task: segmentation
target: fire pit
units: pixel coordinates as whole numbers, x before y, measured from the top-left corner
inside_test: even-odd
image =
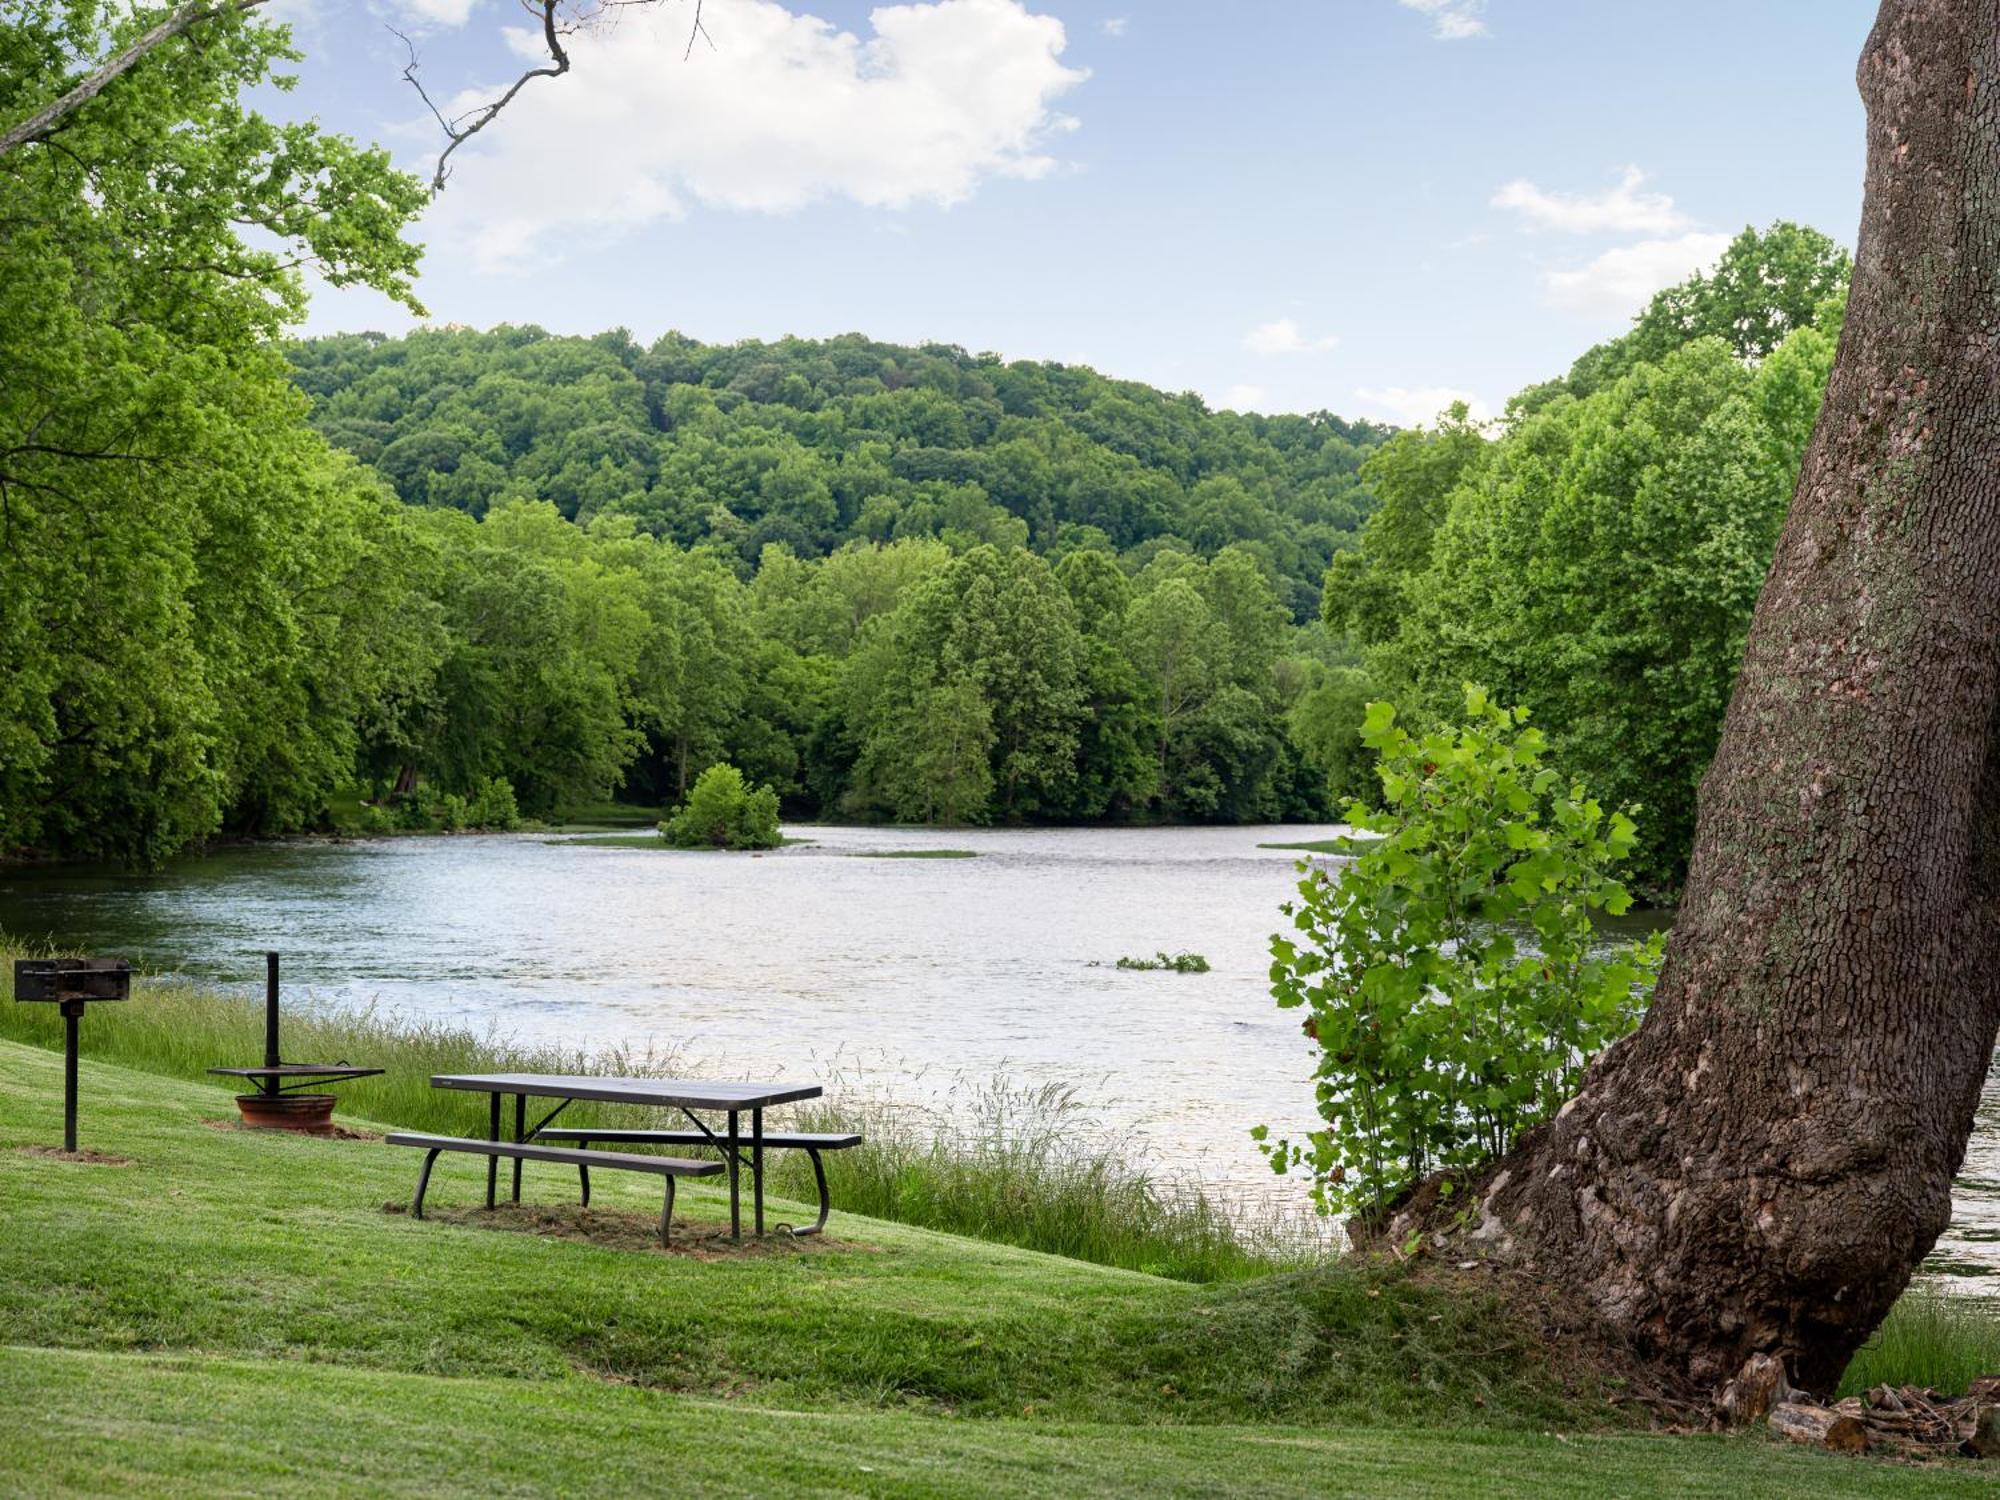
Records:
[[[131,966],[124,960],[62,958],[15,960],[14,985],[16,1002],[50,1002],[58,1004],[65,1023],[64,1152],[75,1155],[76,1144],[79,1023],[87,1003],[128,1000]]]
[[[333,1083],[382,1074],[383,1069],[354,1067],[343,1061],[331,1064],[284,1063],[281,1058],[279,953],[266,952],[265,1062],[261,1068],[209,1068],[211,1074],[254,1080],[258,1091],[235,1096],[243,1124],[257,1128],[281,1129],[322,1136],[333,1134],[332,1116],[337,1097],[331,1093],[310,1091]]]

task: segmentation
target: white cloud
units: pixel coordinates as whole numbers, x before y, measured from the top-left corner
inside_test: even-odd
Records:
[[[268,22],[288,25],[293,28],[295,39],[301,40],[318,35],[323,19],[317,0],[270,0],[261,13]]]
[[[1546,191],[1526,179],[1517,179],[1502,186],[1491,200],[1492,206],[1519,213],[1529,226],[1579,234],[1600,233],[1670,234],[1691,227],[1692,220],[1676,208],[1670,195],[1639,191],[1647,175],[1635,165],[1626,167],[1617,186],[1595,194],[1572,194]]]
[[[1543,275],[1544,301],[1557,309],[1587,315],[1635,313],[1656,292],[1713,263],[1729,245],[1729,235],[1690,232],[1674,238],[1648,240],[1608,250],[1578,269],[1546,271]]]
[[[1239,384],[1229,387],[1224,393],[1220,403],[1221,409],[1242,412],[1251,412],[1256,410],[1264,403],[1268,393],[1264,387],[1252,384]]]
[[[464,25],[479,0],[394,0],[393,8],[398,11],[406,22],[456,28]]]
[[[1047,149],[1051,136],[1076,126],[1053,102],[1089,75],[1060,62],[1066,39],[1061,21],[1029,13],[1018,0],[954,0],[880,6],[871,13],[873,36],[865,40],[771,0],[708,0],[703,25],[715,45],[687,52],[687,14],[681,6],[615,13],[620,20],[570,38],[571,76],[527,88],[487,132],[453,159],[456,172],[426,224],[433,242],[464,244],[484,270],[541,261],[557,233],[604,232],[683,215],[691,204],[741,211],[784,212],[836,196],[873,208],[963,202],[987,177],[1040,178],[1059,165]],[[510,29],[509,42],[524,59],[539,55],[539,35]],[[455,111],[492,95],[470,90],[449,107]]]
[[[1281,318],[1252,327],[1244,336],[1241,344],[1246,351],[1261,355],[1274,355],[1321,352],[1334,348],[1339,341],[1337,336],[1330,335],[1309,339],[1304,335],[1296,321],[1290,318]]]
[[[1432,21],[1434,38],[1447,41],[1467,39],[1487,35],[1488,29],[1483,17],[1487,0],[1399,0],[1403,6],[1429,17]]]
[[[1105,19],[1100,24],[1101,31],[1106,37],[1119,38],[1127,34],[1130,24],[1130,18],[1126,16],[1117,16]]]
[[[1354,393],[1355,397],[1376,412],[1399,425],[1412,426],[1431,423],[1439,414],[1456,402],[1465,402],[1472,420],[1482,423],[1490,419],[1490,410],[1485,402],[1474,393],[1442,386],[1416,388],[1392,387],[1375,389],[1358,387]]]

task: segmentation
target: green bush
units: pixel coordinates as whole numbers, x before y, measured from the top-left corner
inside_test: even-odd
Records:
[[[1274,994],[1280,1007],[1306,1009],[1305,1032],[1320,1048],[1315,1094],[1324,1127],[1299,1146],[1252,1131],[1276,1172],[1309,1167],[1321,1212],[1350,1211],[1378,1220],[1400,1194],[1432,1173],[1466,1170],[1505,1152],[1524,1129],[1549,1117],[1572,1094],[1590,1057],[1635,1025],[1659,961],[1662,938],[1610,953],[1598,942],[1593,916],[1626,911],[1631,897],[1607,872],[1632,851],[1636,829],[1627,811],[1607,813],[1583,788],[1543,762],[1544,738],[1526,725],[1527,711],[1494,707],[1482,688],[1466,688],[1467,723],[1415,737],[1397,725],[1391,705],[1369,705],[1362,738],[1377,757],[1384,812],[1351,805],[1347,817],[1380,841],[1350,844],[1355,858],[1337,873],[1303,864],[1298,900],[1285,906],[1297,935],[1272,937]]]
[[[388,809],[376,803],[362,803],[352,820],[342,831],[369,836],[385,835],[396,831],[398,826],[396,816]]]
[[[751,786],[736,767],[719,763],[702,772],[682,807],[668,820],[659,824],[660,835],[674,847],[747,850],[775,848],[782,842],[779,826],[779,802],[776,792],[768,786]]]
[[[468,826],[490,830],[503,831],[517,828],[521,821],[513,785],[505,777],[489,776],[480,780],[468,801],[467,810]]]

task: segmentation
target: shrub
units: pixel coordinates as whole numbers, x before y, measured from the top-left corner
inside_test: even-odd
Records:
[[[519,827],[520,819],[515,793],[511,784],[505,777],[489,776],[481,779],[474,789],[467,806],[468,826],[484,829],[505,831]]]
[[[1298,900],[1285,906],[1297,936],[1273,936],[1272,990],[1280,1007],[1306,1009],[1305,1033],[1318,1044],[1317,1106],[1325,1125],[1300,1146],[1252,1131],[1277,1173],[1308,1166],[1321,1212],[1350,1211],[1378,1220],[1401,1193],[1434,1172],[1457,1174],[1506,1151],[1522,1130],[1550,1116],[1572,1093],[1589,1058],[1635,1024],[1661,953],[1662,937],[1609,952],[1596,939],[1594,915],[1628,910],[1630,895],[1608,872],[1634,847],[1635,825],[1625,810],[1610,813],[1543,760],[1544,740],[1521,709],[1496,708],[1480,688],[1466,688],[1467,723],[1416,737],[1399,727],[1390,704],[1370,704],[1362,738],[1376,754],[1384,811],[1350,805],[1348,819],[1380,840],[1349,842],[1353,858],[1338,874],[1303,864]]]
[[[395,816],[385,807],[372,803],[362,803],[348,827],[342,830],[368,836],[380,836],[396,831],[398,825]]]
[[[767,849],[780,845],[778,796],[769,786],[749,786],[739,769],[727,764],[717,764],[702,772],[682,807],[668,820],[659,824],[659,833],[670,844],[678,848]]]

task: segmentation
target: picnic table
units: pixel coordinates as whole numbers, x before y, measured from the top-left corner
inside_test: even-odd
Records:
[[[764,1234],[763,1158],[765,1147],[764,1112],[767,1108],[818,1097],[824,1092],[819,1085],[517,1073],[433,1075],[432,1087],[487,1093],[490,1097],[488,1140],[501,1141],[502,1096],[514,1096],[513,1140],[522,1152],[508,1152],[513,1161],[512,1200],[519,1202],[523,1155],[562,1161],[605,1154],[534,1148],[532,1143],[577,1099],[678,1110],[694,1129],[670,1134],[682,1143],[694,1138],[721,1151],[729,1180],[732,1238],[741,1239],[740,1172],[747,1165],[752,1180],[755,1234]],[[560,1101],[531,1128],[526,1127],[526,1106],[529,1098]],[[487,1156],[486,1207],[495,1207],[499,1155]],[[636,1139],[647,1132],[592,1131],[589,1137]],[[700,1117],[702,1113],[725,1116],[720,1132]],[[747,1141],[741,1130],[741,1116],[751,1117]],[[572,1139],[586,1134],[580,1131],[562,1133]],[[575,1162],[587,1173],[588,1161]]]

